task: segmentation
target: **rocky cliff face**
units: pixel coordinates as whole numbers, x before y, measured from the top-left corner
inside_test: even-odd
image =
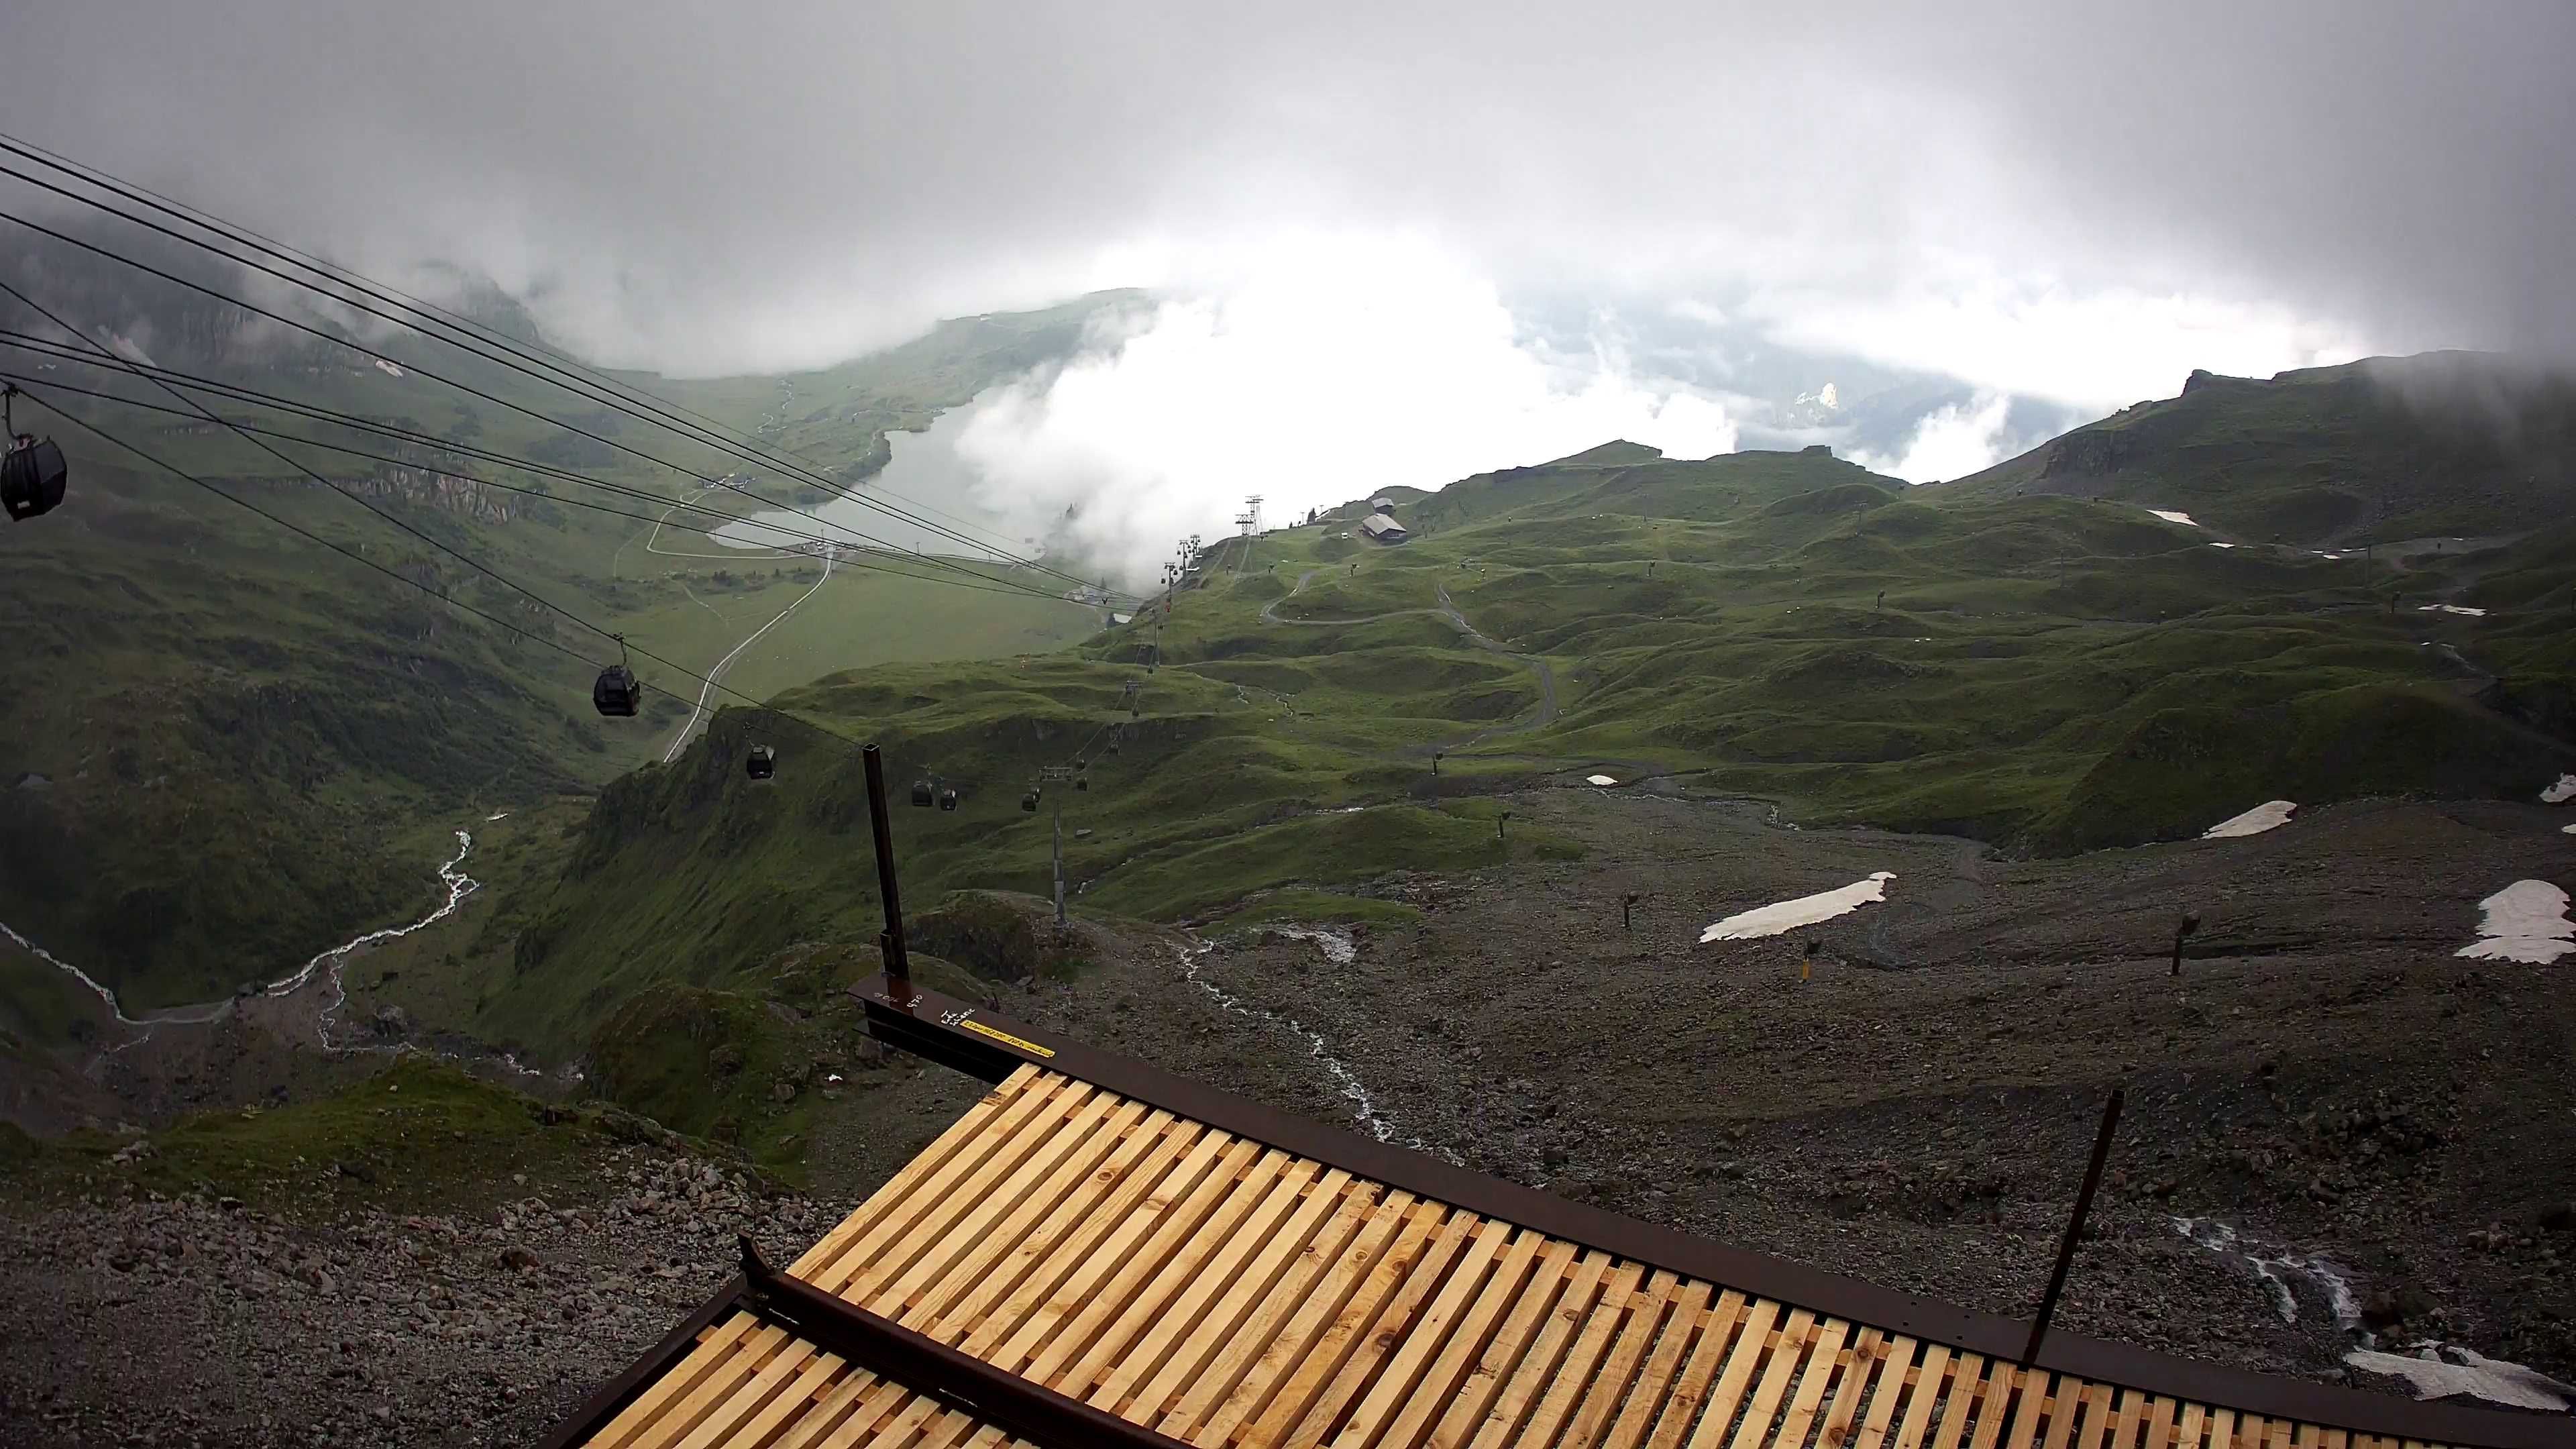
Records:
[[[514,521],[526,512],[523,495],[496,489],[474,480],[423,468],[387,466],[374,476],[350,481],[347,485],[366,497],[391,498],[450,511],[484,524],[502,525]]]

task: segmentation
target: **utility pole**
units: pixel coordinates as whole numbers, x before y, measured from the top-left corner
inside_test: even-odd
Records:
[[[1054,918],[1059,927],[1067,923],[1066,913],[1062,818],[1063,790],[1055,793],[1053,816],[1053,844],[1052,851]],[[1075,778],[1075,767],[1056,765],[1042,767],[1041,778],[1050,783],[1068,782]]]

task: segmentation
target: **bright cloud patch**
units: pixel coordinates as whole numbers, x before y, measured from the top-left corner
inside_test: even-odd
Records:
[[[2461,957],[2510,960],[2543,965],[2576,950],[2576,925],[2567,918],[2569,898],[2565,891],[2546,881],[2524,879],[2481,901],[2481,940],[2454,953]]]
[[[2203,839],[2233,838],[2261,833],[2286,824],[2296,807],[2295,802],[2274,799],[2216,825],[2204,832]]]
[[[1397,484],[1433,488],[1476,472],[1535,463],[1623,437],[1686,459],[1732,450],[1737,431],[1721,405],[1678,384],[1645,379],[1608,343],[1572,357],[1526,340],[1489,280],[1416,242],[1340,238],[1280,250],[1100,336],[1072,363],[986,394],[959,435],[955,450],[979,476],[978,503],[1010,520],[1011,536],[1038,535],[1122,573],[1130,584],[1149,582],[1175,537],[1220,525],[1248,494],[1263,494],[1265,517],[1277,520]]]
[[[1700,939],[1701,945],[1721,940],[1765,937],[1831,919],[1858,909],[1861,905],[1885,900],[1885,884],[1894,878],[1893,872],[1881,871],[1845,887],[1763,907],[1728,917],[1705,928]]]
[[[1861,452],[1854,459],[1872,471],[1918,483],[1956,478],[1979,472],[2002,460],[2010,397],[2000,393],[1981,393],[1966,403],[1946,406],[1926,415],[1917,425],[1900,455],[1890,457]]]

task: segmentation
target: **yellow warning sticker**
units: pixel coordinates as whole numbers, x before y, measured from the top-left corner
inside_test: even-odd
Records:
[[[990,1026],[968,1017],[958,1023],[960,1027],[1008,1045],[1041,1058],[1052,1058],[1056,1053],[1052,1050]]]

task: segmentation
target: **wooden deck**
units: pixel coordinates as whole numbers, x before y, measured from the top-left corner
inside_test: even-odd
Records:
[[[1355,1176],[1036,1065],[1022,1065],[789,1270],[804,1281],[1017,1375],[1189,1445],[1445,1449],[2415,1449],[2422,1443],[2260,1416],[1998,1360],[1639,1263]],[[599,1449],[942,1449],[1019,1441],[740,1311],[706,1328],[696,1345],[587,1441]]]

